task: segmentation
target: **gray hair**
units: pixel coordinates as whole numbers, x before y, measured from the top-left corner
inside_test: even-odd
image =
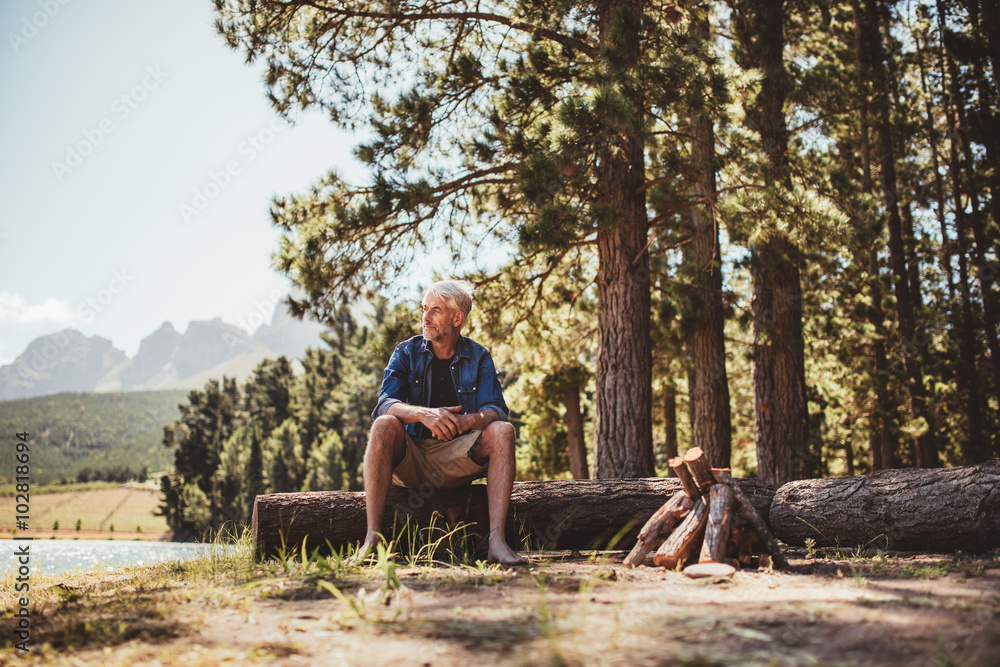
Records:
[[[471,282],[464,280],[445,280],[434,283],[428,287],[423,296],[424,300],[430,295],[441,299],[450,307],[463,313],[467,319],[473,304],[473,296],[475,288]]]

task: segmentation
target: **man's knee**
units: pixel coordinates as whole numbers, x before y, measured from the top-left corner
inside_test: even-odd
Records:
[[[369,445],[393,445],[402,443],[405,431],[402,422],[397,417],[390,415],[383,415],[376,418],[373,423],[370,433]]]
[[[513,449],[516,433],[514,426],[510,422],[504,421],[494,421],[487,425],[483,433],[485,438],[499,446]]]

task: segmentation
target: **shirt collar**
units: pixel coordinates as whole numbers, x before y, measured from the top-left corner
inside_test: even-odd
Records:
[[[460,358],[473,358],[471,339],[461,335],[456,345],[455,357]],[[420,352],[423,353],[433,354],[433,350],[429,347],[429,341],[425,338],[421,337]]]

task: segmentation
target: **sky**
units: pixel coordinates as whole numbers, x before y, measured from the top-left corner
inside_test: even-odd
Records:
[[[34,338],[68,328],[107,338],[132,357],[145,337],[167,320],[182,333],[190,321],[218,318],[251,330],[270,314],[276,300],[289,291],[290,283],[270,266],[280,234],[268,217],[271,197],[304,191],[330,169],[351,177],[363,168],[351,157],[355,138],[336,129],[320,112],[305,114],[290,125],[277,117],[266,98],[260,64],[250,66],[215,33],[212,0],[4,0],[0,5],[0,129],[0,365],[10,363]]]

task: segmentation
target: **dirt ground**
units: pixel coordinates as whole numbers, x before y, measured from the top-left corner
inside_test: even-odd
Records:
[[[335,598],[307,576],[276,576],[240,585],[207,581],[133,581],[111,573],[103,582],[73,586],[56,601],[39,604],[33,617],[31,654],[16,654],[9,643],[0,653],[0,663],[100,665],[561,665],[1000,665],[1000,558],[891,554],[867,558],[789,554],[792,567],[783,571],[741,571],[726,580],[691,580],[679,573],[646,567],[629,570],[620,565],[622,552],[596,558],[561,552],[535,553],[533,566],[511,570],[461,567],[397,568],[399,588],[386,587],[386,573],[376,568],[334,581],[342,593]]]

